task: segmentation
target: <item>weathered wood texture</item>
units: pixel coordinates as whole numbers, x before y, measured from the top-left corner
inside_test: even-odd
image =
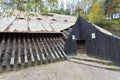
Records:
[[[106,30],[101,29],[90,23],[86,20],[84,19],[80,16],[79,16],[74,26],[71,31],[69,36],[65,43],[65,45],[64,50],[66,54],[71,55],[76,55],[76,40],[84,40],[86,41],[87,53],[90,56],[96,57],[104,59],[113,61],[114,62],[118,65],[120,66],[120,37],[114,35],[110,33],[105,31]],[[74,39],[73,37],[74,35]]]
[[[10,66],[15,67],[16,63],[18,65],[24,66],[22,65],[29,65],[30,61],[33,65],[33,63],[47,63],[63,60],[67,57],[66,56],[64,53],[63,48],[63,43],[61,43],[61,42],[57,40],[60,37],[63,42],[65,41],[63,40],[62,39],[63,35],[60,33],[56,34],[50,33],[46,34],[38,33],[14,33],[16,34],[12,33],[3,33],[1,34],[0,35],[0,54],[1,66],[6,68],[8,65],[8,67]]]

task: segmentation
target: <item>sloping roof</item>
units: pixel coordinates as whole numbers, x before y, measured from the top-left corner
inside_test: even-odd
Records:
[[[7,32],[15,32],[13,31],[22,32],[30,32],[28,31],[34,32],[45,31],[49,31],[60,32],[60,30],[62,30],[71,26],[75,24],[76,18],[72,16],[62,15],[56,14],[52,14],[52,16],[48,15],[39,15],[31,17],[30,16],[29,27],[27,27],[27,20],[24,16],[20,16],[20,17],[16,19],[16,17],[14,16],[6,18],[8,17],[5,17],[1,18],[0,21],[0,32],[6,31]],[[12,23],[11,25],[9,24]]]
[[[98,26],[94,24],[93,23],[94,27],[95,27],[100,31],[108,35],[112,35],[112,33]]]

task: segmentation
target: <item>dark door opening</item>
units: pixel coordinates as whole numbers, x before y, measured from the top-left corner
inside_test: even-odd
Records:
[[[76,41],[77,43],[77,53],[80,54],[86,54],[86,41],[84,40],[78,40]]]

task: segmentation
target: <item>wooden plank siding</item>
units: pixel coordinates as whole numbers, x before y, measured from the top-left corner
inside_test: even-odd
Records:
[[[76,40],[85,40],[86,42],[87,55],[92,56],[90,57],[95,57],[103,59],[112,61],[118,65],[120,66],[120,37],[117,36],[93,24],[89,22],[80,16],[79,16],[75,24],[70,33],[68,38],[65,43],[64,50],[67,55],[77,55],[76,46]],[[73,39],[73,36],[75,36],[75,39]],[[93,35],[94,33],[94,37]]]

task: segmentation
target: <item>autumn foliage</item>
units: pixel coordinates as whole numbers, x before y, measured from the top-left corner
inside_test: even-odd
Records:
[[[95,23],[99,23],[103,21],[104,19],[104,14],[103,16],[104,12],[103,10],[98,3],[96,3],[92,6],[91,7],[89,11],[88,17],[89,21]]]

